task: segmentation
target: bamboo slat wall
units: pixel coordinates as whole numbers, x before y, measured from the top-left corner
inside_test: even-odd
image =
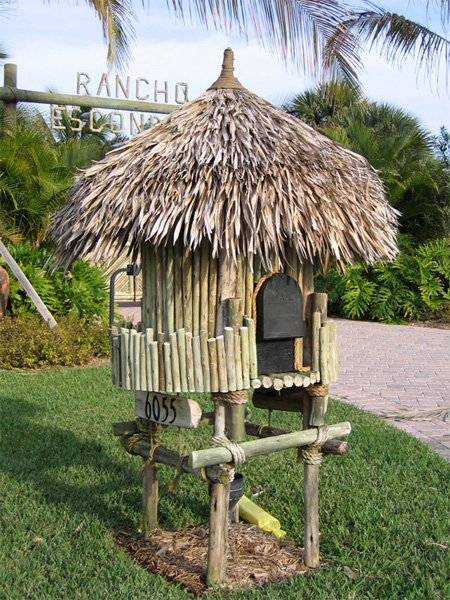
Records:
[[[147,328],[141,332],[123,327],[111,327],[111,354],[113,383],[119,387],[141,391],[150,391],[171,393],[218,392],[236,391],[249,388],[251,380],[257,376],[257,362],[248,360],[248,354],[256,356],[256,346],[254,327],[242,326],[237,333],[231,328],[225,328],[226,341],[223,335],[216,338],[207,338],[207,331],[201,331],[199,336],[193,336],[191,332],[180,329],[170,334],[168,338],[163,334],[158,334],[158,341],[154,341],[154,332],[152,328]],[[253,321],[247,318],[246,325],[252,325]]]
[[[142,305],[142,333],[122,329],[112,336],[111,352],[113,381],[122,388],[172,393],[187,392],[222,392],[261,387],[279,390],[293,386],[304,387],[320,382],[329,383],[338,379],[336,325],[330,321],[325,323],[315,322],[305,310],[310,307],[313,289],[312,266],[308,262],[304,267],[291,245],[285,248],[286,262],[280,265],[274,253],[270,258],[271,263],[264,269],[258,256],[239,257],[236,266],[235,294],[241,300],[234,327],[218,327],[219,259],[212,259],[208,241],[194,251],[184,248],[180,242],[172,246],[154,250],[150,244],[144,244],[142,251],[143,296]],[[282,272],[296,280],[303,292],[305,336],[296,341],[296,358],[295,369],[306,373],[258,374],[255,334],[254,295],[255,287],[264,275],[272,272]]]

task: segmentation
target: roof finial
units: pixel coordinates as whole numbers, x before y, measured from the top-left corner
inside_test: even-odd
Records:
[[[224,56],[221,73],[219,77],[208,89],[245,89],[244,87],[233,74],[234,70],[233,64],[234,60],[234,57],[232,49],[228,48],[224,52]]]

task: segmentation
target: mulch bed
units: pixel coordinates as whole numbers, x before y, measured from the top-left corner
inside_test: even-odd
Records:
[[[157,530],[150,538],[135,538],[123,532],[118,532],[115,537],[116,544],[125,550],[126,554],[152,573],[163,577],[169,582],[181,585],[195,595],[200,596],[208,590],[206,586],[206,570],[208,546],[208,526],[173,532]],[[279,583],[294,575],[305,573],[307,569],[302,560],[303,550],[281,541],[274,536],[248,524],[239,523],[232,525],[229,531],[227,570],[227,582],[221,591],[229,591],[235,589],[251,589],[261,587],[270,583]]]

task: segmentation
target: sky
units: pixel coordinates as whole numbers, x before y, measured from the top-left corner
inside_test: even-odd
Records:
[[[232,47],[235,57],[235,74],[245,87],[272,103],[279,105],[293,96],[313,86],[316,81],[298,72],[293,64],[285,66],[281,58],[272,55],[252,39],[248,41],[190,23],[186,25],[176,20],[167,10],[165,0],[152,0],[149,8],[140,8],[140,2],[134,1],[139,21],[136,25],[137,36],[133,48],[133,62],[120,74],[123,81],[129,75],[133,91],[137,77],[147,79],[153,87],[155,80],[161,88],[167,80],[169,104],[175,103],[175,87],[178,82],[187,82],[190,101],[204,92],[219,76],[224,48]],[[106,47],[103,40],[101,27],[92,10],[81,0],[78,5],[72,1],[17,0],[14,10],[0,14],[0,43],[9,56],[6,62],[17,64],[19,88],[43,92],[49,88],[64,94],[77,94],[77,72],[86,73],[91,80],[90,93],[95,96],[102,77],[106,70]],[[372,51],[364,57],[365,72],[360,77],[368,99],[388,102],[417,116],[425,128],[436,135],[443,124],[450,130],[450,101],[446,86],[445,69],[441,69],[439,83],[434,76],[431,82],[415,75],[413,63],[405,62],[400,70],[390,66]],[[403,12],[425,23],[425,16],[417,12],[417,8],[407,8],[407,2],[393,1],[384,3],[394,11]],[[116,72],[114,68],[108,75],[114,97],[114,83]],[[432,29],[438,28],[438,21],[428,22]],[[106,89],[104,85],[101,95],[106,96]],[[165,100],[159,95],[159,103]]]

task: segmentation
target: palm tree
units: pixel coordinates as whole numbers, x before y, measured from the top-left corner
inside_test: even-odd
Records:
[[[48,223],[49,215],[62,204],[73,182],[73,175],[77,169],[86,167],[94,160],[100,160],[118,139],[103,138],[97,133],[93,134],[86,127],[75,134],[67,126],[67,131],[60,130],[57,138],[39,112],[20,108],[18,112],[17,124],[14,129],[0,125],[0,237],[14,244],[26,241],[33,245],[40,243]]]
[[[167,5],[177,17],[184,21],[186,12],[191,18],[194,14],[201,24],[246,36],[252,34],[272,51],[280,54],[285,61],[294,61],[300,69],[327,79],[346,80],[357,86],[357,75],[362,65],[361,50],[375,46],[389,62],[398,63],[409,57],[415,59],[418,70],[424,68],[429,76],[439,71],[439,64],[443,56],[449,64],[450,44],[448,39],[424,26],[405,17],[368,3],[364,6],[355,2],[344,3],[338,0],[247,0],[206,2],[201,0],[173,0]],[[125,65],[130,56],[130,41],[134,36],[133,22],[136,17],[133,10],[133,0],[85,0],[93,9],[102,24],[104,36],[108,45],[108,64]],[[450,22],[450,0],[427,0],[426,11],[439,11],[444,31]]]
[[[389,202],[401,212],[399,220],[401,232],[411,233],[422,241],[448,233],[449,203],[448,198],[448,173],[444,161],[439,158],[435,150],[436,144],[431,135],[423,129],[418,119],[402,110],[388,104],[371,102],[362,96],[355,95],[346,83],[332,86],[320,85],[297,96],[286,107],[290,113],[308,122],[337,142],[365,157],[378,172],[384,184]]]

